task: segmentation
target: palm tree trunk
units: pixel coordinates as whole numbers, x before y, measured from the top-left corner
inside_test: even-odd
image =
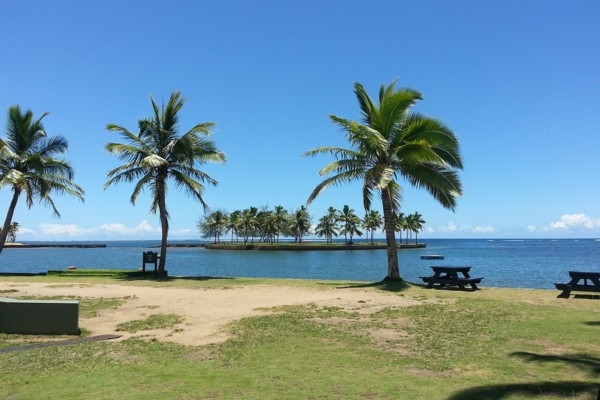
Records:
[[[399,269],[394,224],[394,215],[392,207],[392,203],[390,197],[389,190],[386,188],[382,190],[382,203],[384,222],[384,227],[386,235],[386,241],[388,264],[388,272],[387,279],[401,280]]]
[[[166,207],[166,200],[165,185],[164,180],[158,181],[158,198],[159,214],[161,225],[161,247],[160,258],[158,268],[158,276],[160,277],[164,276],[166,263],[167,250],[168,232],[169,228],[168,221],[168,217]]]
[[[13,190],[14,192],[9,206],[4,224],[0,233],[0,254],[4,247],[6,240],[8,234],[11,226],[12,220],[14,213],[21,191],[20,189],[14,188]]]

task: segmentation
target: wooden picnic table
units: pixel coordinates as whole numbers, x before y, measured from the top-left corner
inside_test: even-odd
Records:
[[[600,272],[572,271],[568,271],[571,281],[568,283],[555,283],[556,289],[563,291],[556,297],[563,298],[569,298],[571,291],[593,292],[600,293]]]
[[[468,266],[431,266],[434,273],[434,276],[424,277],[419,277],[427,284],[426,288],[432,288],[436,287],[443,288],[446,286],[456,286],[462,290],[466,290],[466,285],[468,285],[474,290],[478,289],[477,284],[480,283],[483,278],[471,278],[469,273],[472,268]]]

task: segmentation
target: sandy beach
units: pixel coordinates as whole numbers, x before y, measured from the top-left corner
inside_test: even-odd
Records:
[[[318,306],[331,306],[366,313],[372,313],[387,307],[398,307],[418,304],[417,300],[402,297],[392,293],[380,293],[358,288],[335,289],[328,287],[323,289],[285,285],[270,285],[266,284],[213,288],[197,288],[153,287],[123,284],[53,283],[27,282],[0,282],[0,292],[9,297],[38,296],[50,296],[54,298],[79,299],[93,298],[120,299],[123,303],[116,308],[102,309],[95,317],[85,317],[80,315],[79,326],[91,335],[118,334],[121,340],[131,337],[138,337],[150,340],[155,339],[196,346],[222,342],[228,339],[225,327],[231,322],[247,317],[276,312],[276,307],[290,305],[314,304]],[[119,324],[130,321],[144,319],[153,314],[175,314],[182,317],[183,322],[166,329],[148,330],[131,333],[116,330]]]

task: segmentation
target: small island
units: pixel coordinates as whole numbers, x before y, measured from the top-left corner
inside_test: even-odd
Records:
[[[281,243],[277,244],[265,243],[212,243],[203,245],[204,248],[212,250],[257,250],[280,251],[324,251],[347,250],[368,250],[387,249],[386,244],[381,242],[372,243],[355,243],[351,244],[339,243],[333,243],[303,242],[301,243]],[[414,243],[412,244],[400,243],[396,245],[398,249],[405,249],[426,248],[426,243]]]

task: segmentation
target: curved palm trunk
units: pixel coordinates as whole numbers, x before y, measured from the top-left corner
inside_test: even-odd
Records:
[[[12,220],[14,213],[21,191],[20,189],[15,188],[7,213],[6,218],[4,224],[0,233],[0,254],[3,249],[11,226]]]
[[[388,266],[388,274],[386,278],[400,280],[397,252],[397,246],[395,237],[394,220],[394,215],[391,201],[388,189],[382,189],[382,202],[384,222],[384,228],[386,235]]]
[[[164,179],[158,183],[158,201],[159,211],[161,226],[161,247],[159,263],[158,268],[158,277],[164,276],[165,270],[167,251],[168,230],[169,230],[167,213],[166,206],[166,198],[164,183]]]

